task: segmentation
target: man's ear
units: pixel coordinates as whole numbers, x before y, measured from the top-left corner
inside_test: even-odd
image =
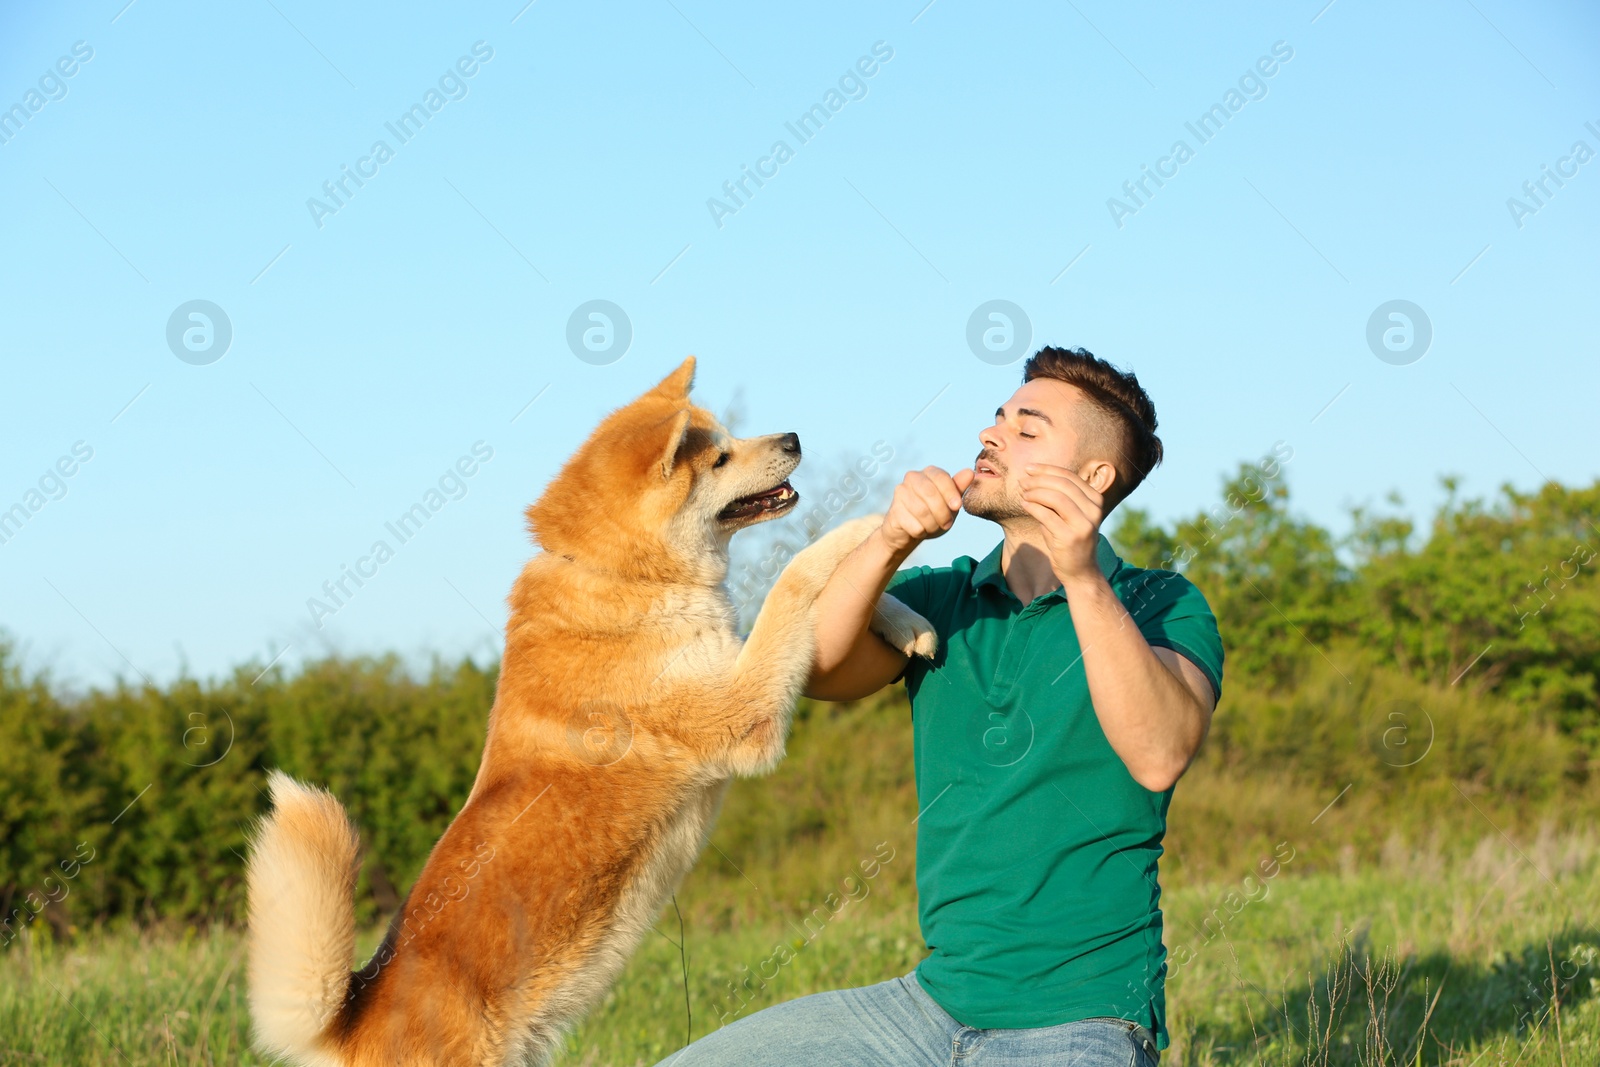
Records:
[[[691,412],[689,408],[685,407],[674,415],[668,424],[666,447],[659,460],[659,468],[663,480],[670,479],[675,465],[677,455],[685,440],[690,426]]]
[[[1107,461],[1101,460],[1088,462],[1079,472],[1080,476],[1093,488],[1104,496],[1115,482],[1117,475],[1114,465]]]

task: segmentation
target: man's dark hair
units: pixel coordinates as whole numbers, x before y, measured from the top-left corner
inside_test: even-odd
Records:
[[[1023,383],[1039,378],[1058,380],[1081,389],[1087,402],[1079,410],[1088,416],[1080,427],[1079,463],[1096,453],[1112,460],[1119,477],[1106,498],[1107,512],[1132,493],[1163,457],[1163,445],[1156,434],[1157,416],[1152,402],[1132,372],[1124,372],[1086,350],[1043,347],[1024,363]]]

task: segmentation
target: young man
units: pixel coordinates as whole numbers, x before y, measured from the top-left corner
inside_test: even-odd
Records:
[[[879,529],[840,565],[818,604],[818,659],[807,694],[827,701],[862,698],[903,676],[911,699],[918,797],[916,860],[920,925],[930,953],[912,973],[876,985],[798,998],[735,1021],[670,1058],[675,1067],[730,1065],[1072,1064],[1076,1067],[1153,1067],[1168,1043],[1164,996],[1165,961],[1157,868],[1173,786],[1198,751],[1220,692],[1223,651],[1215,620],[1200,590],[1171,570],[1142,570],[1120,560],[1099,527],[1162,458],[1154,407],[1136,379],[1082,350],[1044,348],[1025,363],[1023,385],[998,409],[973,466],[952,475],[934,466],[906,474]],[[981,562],[962,556],[947,567],[898,570],[918,544],[948,531],[960,510],[998,523],[1005,537]],[[942,644],[932,663],[891,649],[867,629],[872,604],[885,588],[934,624]]]

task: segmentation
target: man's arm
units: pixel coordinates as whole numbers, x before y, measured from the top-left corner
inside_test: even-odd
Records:
[[[1099,528],[1104,517],[1104,496],[1075,471],[1055,465],[1029,464],[1019,484],[1024,508],[1039,521],[1053,571],[1062,584],[1077,635],[1092,704],[1105,736],[1135,780],[1147,789],[1160,793],[1173,785],[1195,757],[1207,731],[1216,699],[1208,679],[1191,661],[1164,648],[1152,649],[1096,563]]]
[[[1168,648],[1151,646],[1102,575],[1094,575],[1064,587],[1079,640],[1092,704],[1107,739],[1137,782],[1156,793],[1171,787],[1191,763],[1207,733],[1215,701],[1209,680],[1193,662]]]
[[[805,694],[816,699],[839,701],[858,699],[874,693],[901,675],[909,656],[889,646],[868,628],[876,603],[892,577],[920,542],[948,531],[959,511],[962,493],[973,477],[969,469],[954,475],[932,466],[908,473],[898,487],[882,524],[839,565],[817,602],[816,661]]]
[[[874,604],[911,550],[894,550],[886,540],[880,526],[839,565],[817,602],[817,657],[805,695],[818,699],[838,701],[858,699],[875,692],[898,677],[910,657],[891,647],[868,628]]]

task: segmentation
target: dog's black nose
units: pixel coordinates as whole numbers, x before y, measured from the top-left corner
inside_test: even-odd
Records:
[[[782,435],[779,442],[782,451],[799,455],[801,452],[800,440],[797,434],[791,432]]]

